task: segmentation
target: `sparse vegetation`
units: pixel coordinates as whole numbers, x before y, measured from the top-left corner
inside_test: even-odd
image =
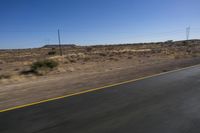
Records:
[[[126,58],[128,59],[132,59],[132,57],[130,56],[128,57]]]
[[[76,63],[76,60],[74,59],[70,59],[68,60],[72,63]]]
[[[4,63],[1,59],[0,62],[0,64],[3,64]]]
[[[32,70],[36,70],[42,68],[51,68],[51,69],[57,66],[58,64],[58,63],[52,60],[44,60],[42,61],[38,61],[32,64],[31,68]]]
[[[0,75],[0,80],[3,79],[7,79],[11,78],[11,75],[7,74],[4,74]]]
[[[112,64],[112,67],[116,67],[113,65],[120,65],[120,63],[130,64],[132,63],[135,65],[153,61],[156,60],[166,60],[164,59],[172,60],[176,60],[176,61],[187,58],[200,58],[200,40],[192,40],[190,41],[171,41],[167,43],[165,42],[152,43],[132,44],[107,45],[93,46],[85,46],[67,47],[63,47],[64,56],[59,56],[58,47],[49,47],[41,48],[9,50],[0,50],[0,75],[8,73],[12,74],[12,78],[14,78],[20,74],[22,74],[22,77],[28,75],[26,76],[36,75],[57,74],[62,70],[62,72],[69,72],[68,70],[69,66],[74,68],[74,72],[78,70],[83,71],[87,69],[89,71],[95,71],[99,69],[106,69],[107,65]],[[52,68],[57,67],[58,63],[60,64],[57,70]],[[122,68],[126,67],[126,65],[123,65]]]
[[[105,57],[107,55],[104,53],[99,53],[99,55]]]
[[[90,60],[90,58],[89,57],[85,57],[84,59],[83,57],[84,62],[86,62]]]
[[[56,55],[56,51],[50,51],[49,50],[48,55]]]
[[[43,61],[38,61],[33,63],[31,66],[31,71],[37,73],[41,70],[50,70],[58,66],[58,62],[51,60],[41,60]]]
[[[87,52],[91,52],[92,51],[92,47],[87,47],[86,50]]]

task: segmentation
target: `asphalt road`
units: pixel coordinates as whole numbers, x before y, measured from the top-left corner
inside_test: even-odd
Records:
[[[200,133],[200,66],[195,66],[195,67],[150,78],[138,81],[112,87],[79,95],[57,100],[36,105],[10,111],[6,112],[0,113],[0,133]]]

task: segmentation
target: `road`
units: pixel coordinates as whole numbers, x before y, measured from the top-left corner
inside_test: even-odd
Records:
[[[193,67],[182,70],[137,81],[107,88],[83,94],[61,99],[22,108],[0,113],[0,133],[200,133],[200,66]]]

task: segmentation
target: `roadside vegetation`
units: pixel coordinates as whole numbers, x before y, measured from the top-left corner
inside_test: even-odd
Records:
[[[54,46],[42,47],[43,48],[23,49],[0,50],[0,80],[3,79],[3,81],[9,80],[12,81],[19,80],[23,80],[29,78],[37,78],[36,76],[60,74],[63,73],[67,73],[69,77],[71,73],[82,73],[106,72],[111,70],[120,69],[124,69],[127,67],[133,67],[147,63],[152,63],[156,65],[163,61],[174,60],[174,62],[184,59],[191,58],[193,59],[200,58],[200,40],[191,40],[187,41],[179,41],[175,42],[171,41],[154,43],[128,44],[110,45],[88,46],[62,46],[63,56],[60,56],[60,52],[59,47]]]
[[[58,62],[57,62],[53,60],[46,59],[44,60],[37,61],[33,63],[32,63],[29,70],[27,71],[22,71],[21,74],[31,74],[40,75],[40,76],[44,75],[52,70],[58,66]]]
[[[3,74],[1,75],[0,76],[0,80],[3,79],[8,79],[12,77],[8,74]]]
[[[58,62],[57,62],[53,60],[49,60],[48,59],[44,60],[35,62],[31,65],[31,71],[36,74],[40,75],[44,75],[45,74],[51,70],[52,70],[58,66]]]

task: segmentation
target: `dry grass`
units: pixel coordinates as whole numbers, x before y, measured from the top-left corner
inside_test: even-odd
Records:
[[[0,74],[0,79],[7,79],[11,78],[11,75],[9,74],[2,74],[1,76]]]
[[[59,56],[59,48],[39,48],[33,49],[11,50],[0,50],[0,75],[2,75],[0,79],[10,78],[19,76],[21,74],[25,74],[29,75],[34,73],[41,73],[38,75],[54,74],[71,72],[82,71],[89,71],[94,72],[108,70],[107,66],[111,67],[113,70],[115,66],[118,67],[125,67],[129,65],[134,65],[141,64],[145,62],[150,62],[157,58],[158,62],[161,59],[168,59],[172,60],[173,59],[177,60],[187,58],[196,57],[200,57],[200,40],[193,40],[188,42],[182,41],[179,42],[161,43],[135,44],[135,45],[128,44],[122,45],[95,46],[79,47],[81,46],[71,47],[64,47],[63,50],[64,56]],[[46,68],[42,67],[39,69],[30,70],[30,66],[35,62],[39,60],[51,60],[60,64],[57,69],[48,69],[48,73]],[[5,76],[8,72],[11,77]],[[123,66],[119,65],[123,62]],[[34,68],[32,65],[32,69]]]

